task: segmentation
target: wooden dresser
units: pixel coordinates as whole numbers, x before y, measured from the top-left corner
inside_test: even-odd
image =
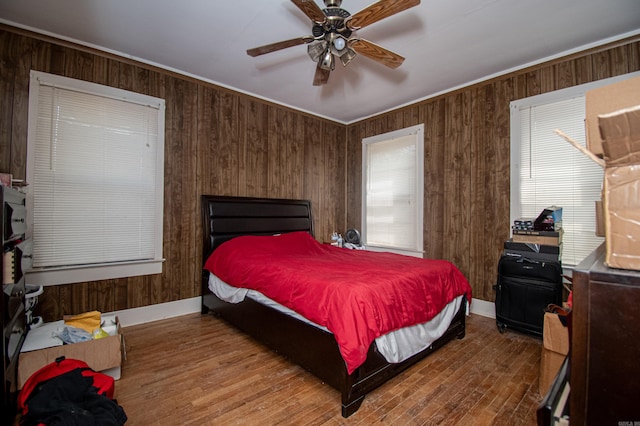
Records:
[[[640,424],[640,272],[609,268],[604,264],[605,248],[604,243],[582,262],[573,272],[573,325],[570,355],[570,425],[613,425]]]

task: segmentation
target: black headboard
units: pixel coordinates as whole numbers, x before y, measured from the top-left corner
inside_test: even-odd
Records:
[[[203,240],[203,261],[204,263],[212,251],[223,242],[240,235],[269,235],[297,231],[307,231],[313,236],[313,222],[311,204],[308,200],[280,199],[202,195]]]

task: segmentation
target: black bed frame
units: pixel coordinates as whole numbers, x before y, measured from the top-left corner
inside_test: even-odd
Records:
[[[465,336],[465,302],[460,308],[446,333],[428,348],[403,362],[390,364],[378,353],[375,343],[370,346],[366,362],[349,375],[337,344],[332,334],[247,298],[240,303],[234,304],[222,301],[208,290],[208,272],[203,269],[202,284],[202,314],[213,313],[310,372],[340,392],[342,397],[342,417],[348,417],[358,410],[366,394],[376,388],[451,340]],[[308,231],[313,237],[313,222],[311,204],[306,200],[274,199],[204,195],[200,198],[202,202],[203,236],[203,264],[214,249],[227,240],[242,235],[267,235],[297,231]]]

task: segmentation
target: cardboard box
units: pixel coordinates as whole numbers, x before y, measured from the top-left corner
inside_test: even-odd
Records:
[[[603,192],[606,255],[605,262],[609,267],[634,270],[640,270],[640,104],[634,107],[599,116],[599,122],[605,166]]]
[[[60,339],[52,337],[52,333],[64,327],[64,321],[58,321],[44,324],[37,328],[29,331],[19,357],[18,368],[18,389],[21,389],[28,378],[39,369],[55,361],[58,357],[63,356],[69,359],[76,359],[84,361],[94,370],[108,374],[116,379],[120,379],[120,368],[125,355],[124,339],[118,317],[113,315],[112,317],[103,317],[104,324],[103,329],[108,332],[110,336],[89,341],[63,345]]]
[[[548,391],[559,371],[561,366],[569,351],[569,341],[568,328],[563,325],[558,315],[554,313],[545,313],[543,327],[543,340],[539,384],[539,393],[544,396]]]
[[[585,120],[587,148],[593,153],[597,155],[603,155],[603,150],[600,135],[598,116],[634,106],[639,103],[640,95],[640,76],[639,76],[591,90],[586,92],[585,96],[586,102],[586,122]]]

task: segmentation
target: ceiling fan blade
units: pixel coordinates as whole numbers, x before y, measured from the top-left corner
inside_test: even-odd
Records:
[[[318,64],[318,65],[315,72],[313,83],[314,86],[318,86],[326,84],[328,80],[331,71],[323,68]]]
[[[420,4],[420,0],[380,0],[375,3],[356,13],[346,20],[346,23],[349,28],[353,30],[359,29],[367,26],[400,12]]]
[[[326,17],[322,10],[315,2],[314,0],[291,0],[303,13],[313,21],[319,23],[325,23]]]
[[[351,46],[357,53],[379,62],[391,68],[397,68],[402,64],[405,58],[374,43],[363,39],[355,39],[351,41]]]
[[[314,38],[310,36],[304,36],[298,38],[287,40],[266,45],[246,50],[248,55],[254,57],[268,53],[303,44],[308,43],[314,40]]]

